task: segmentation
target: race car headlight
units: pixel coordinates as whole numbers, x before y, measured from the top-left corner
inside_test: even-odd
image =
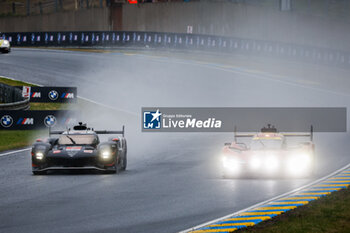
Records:
[[[227,168],[231,169],[235,169],[239,166],[240,162],[237,158],[229,156],[224,156],[222,160],[223,164],[224,167]]]
[[[4,46],[8,46],[9,44],[9,42],[5,40],[3,43]]]
[[[109,150],[103,150],[101,153],[101,158],[105,160],[112,158],[111,157],[111,151]]]
[[[35,158],[38,160],[42,160],[44,158],[44,154],[41,152],[36,152],[35,154]]]

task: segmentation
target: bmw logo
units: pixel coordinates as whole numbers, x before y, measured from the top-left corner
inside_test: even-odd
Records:
[[[48,95],[49,98],[54,101],[58,99],[59,96],[57,91],[53,90],[51,90]]]
[[[46,116],[44,120],[44,124],[48,127],[52,127],[56,124],[56,120],[55,116],[51,115],[47,115],[49,116]]]
[[[1,117],[0,123],[3,127],[7,128],[11,126],[13,123],[13,119],[12,117],[8,115],[5,115]]]

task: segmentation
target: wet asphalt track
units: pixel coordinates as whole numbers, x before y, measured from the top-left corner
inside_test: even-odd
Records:
[[[318,164],[317,174],[311,179],[248,179],[236,180],[222,179],[217,169],[217,156],[223,142],[228,141],[233,137],[229,134],[140,134],[140,122],[136,116],[140,115],[141,106],[213,106],[217,107],[242,106],[262,107],[269,106],[308,106],[312,107],[325,106],[348,106],[350,97],[345,94],[337,94],[337,90],[323,90],[295,83],[276,81],[268,77],[262,77],[215,65],[192,62],[184,60],[117,53],[89,53],[46,50],[13,49],[13,53],[0,56],[0,75],[7,76],[44,85],[78,86],[79,95],[132,113],[122,113],[111,118],[100,112],[91,112],[90,116],[85,116],[94,126],[116,128],[125,123],[127,127],[127,136],[129,144],[129,164],[127,171],[118,175],[111,175],[84,173],[56,173],[45,176],[32,176],[29,152],[22,152],[0,157],[0,232],[154,232],[175,232],[236,211],[301,186],[350,162],[349,149],[349,138],[347,134],[315,134],[315,140],[317,148]]]

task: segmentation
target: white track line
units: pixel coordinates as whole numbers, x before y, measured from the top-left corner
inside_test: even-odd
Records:
[[[17,153],[30,150],[32,148],[27,148],[18,150],[12,151],[10,151],[5,153],[1,153],[0,156],[1,157],[8,155]]]
[[[113,107],[109,105],[104,104],[90,99],[80,96],[76,96],[79,98],[86,101],[99,105],[103,107],[118,111],[123,112],[137,117],[140,116],[136,113],[132,112],[126,110]]]
[[[198,229],[211,224],[221,221],[225,219],[230,218],[239,214],[268,203],[273,201],[277,199],[284,198],[282,197],[288,196],[303,189],[305,189],[331,177],[350,167],[350,163],[345,166],[335,171],[330,174],[323,177],[308,184],[285,193],[272,198],[262,202],[258,203],[246,208],[233,213],[213,220],[204,223],[187,229],[179,232],[177,233],[187,233],[194,230],[198,230]]]

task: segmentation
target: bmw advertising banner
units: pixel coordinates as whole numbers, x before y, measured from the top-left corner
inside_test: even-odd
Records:
[[[27,111],[9,110],[4,111],[0,111],[0,130],[28,130],[44,128],[55,127],[61,128],[75,123],[77,122],[77,112],[73,111],[64,110],[52,111],[46,110],[48,111]]]
[[[347,108],[201,108],[155,107],[142,107],[141,126],[142,132],[233,132],[237,129],[240,132],[256,132],[269,124],[273,125],[281,132],[305,132],[309,131],[312,125],[315,132],[346,132],[347,126]]]
[[[30,98],[30,102],[51,102],[70,103],[75,103],[77,100],[77,88],[75,87],[30,87],[30,92],[29,96]],[[17,87],[21,89],[23,90],[22,86]]]

